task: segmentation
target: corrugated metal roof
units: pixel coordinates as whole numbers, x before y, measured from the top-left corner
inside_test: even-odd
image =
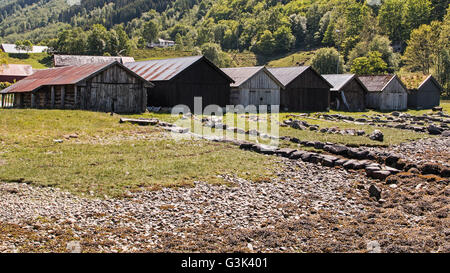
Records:
[[[395,76],[396,75],[377,75],[375,76],[359,76],[360,81],[364,84],[368,91],[373,92],[377,92],[382,91],[385,87]]]
[[[167,59],[143,61],[123,64],[128,68],[136,73],[145,79],[149,81],[166,81],[170,80],[184,70],[203,58],[203,56],[194,56],[190,57],[186,57]]]
[[[89,64],[98,63],[108,63],[113,61],[117,61],[123,64],[131,62],[135,62],[134,57],[111,56],[98,56],[76,55],[54,55],[54,66],[56,67],[69,66]]]
[[[355,74],[324,74],[322,75],[332,86],[333,84],[333,88],[329,90],[334,91],[339,91],[351,80],[355,77]]]
[[[285,87],[289,84],[310,67],[308,66],[297,66],[295,67],[286,67],[272,68],[268,68],[268,69]]]
[[[20,53],[42,53],[47,51],[49,47],[45,46],[33,46],[32,50],[31,51],[19,50],[17,49],[15,44],[1,44],[1,46],[4,52],[7,53],[19,54]]]
[[[7,76],[28,76],[33,74],[33,70],[31,65],[15,64],[5,64],[0,66],[0,75]]]
[[[42,86],[51,85],[66,85],[75,84],[104,69],[113,64],[115,62],[111,62],[106,64],[90,64],[79,66],[70,66],[57,68],[53,68],[40,70],[36,70],[34,74],[25,78],[9,87],[1,91],[0,93],[10,93],[29,92],[33,91]]]

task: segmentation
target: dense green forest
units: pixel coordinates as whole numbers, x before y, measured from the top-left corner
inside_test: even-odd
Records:
[[[403,71],[433,73],[448,90],[449,84],[450,65],[448,0],[252,0],[178,0],[174,1],[152,0],[81,0],[80,4],[68,5],[77,1],[53,0],[0,0],[0,41],[12,42],[25,39],[51,46],[56,52],[74,54],[129,54],[133,48],[145,48],[148,43],[158,38],[176,40],[176,49],[205,54],[222,67],[234,65],[229,52],[249,51],[261,57],[283,56],[300,51],[316,51],[311,63],[322,73],[332,73],[349,71],[360,74],[372,74]]]

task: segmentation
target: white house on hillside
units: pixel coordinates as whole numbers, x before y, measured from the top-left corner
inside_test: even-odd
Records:
[[[149,47],[151,48],[160,47],[158,48],[163,48],[170,47],[175,45],[175,42],[170,40],[158,39],[158,42],[156,43],[153,42],[149,44]]]
[[[47,46],[33,46],[32,50],[30,51],[22,50],[17,48],[15,44],[1,44],[0,47],[1,50],[6,53],[16,54],[31,53],[41,53],[49,51]]]

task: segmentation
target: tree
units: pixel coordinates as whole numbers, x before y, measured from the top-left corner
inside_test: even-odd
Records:
[[[437,48],[438,48],[436,61],[435,66],[435,74],[437,79],[441,84],[449,97],[450,93],[450,5],[448,6],[446,15],[441,25],[441,31],[439,37]]]
[[[433,27],[430,25],[423,25],[413,31],[410,38],[407,43],[408,45],[404,54],[403,59],[405,63],[408,70],[413,71],[421,71],[427,74],[430,72],[430,69],[434,62],[437,53],[438,47],[437,48],[439,37],[440,31],[439,22],[434,22]],[[439,27],[439,29],[435,28]]]
[[[109,38],[108,32],[104,26],[99,24],[94,24],[87,38],[87,50],[89,54],[94,55],[103,55],[106,51],[107,53],[106,47],[110,37]]]
[[[142,33],[142,37],[149,43],[153,42],[157,37],[158,35],[158,25],[153,21],[148,21],[144,26]]]
[[[285,52],[289,51],[292,47],[295,41],[295,37],[292,34],[290,29],[286,26],[282,26],[276,30],[274,34],[275,44],[275,49],[273,50],[280,52]]]
[[[218,66],[221,67],[227,67],[231,65],[231,59],[226,53],[222,52],[220,45],[213,43],[205,43],[205,44],[201,46],[201,53],[212,62]]]
[[[405,27],[403,17],[403,11],[405,8],[405,0],[386,0],[382,5],[379,12],[378,17],[378,22],[381,29],[384,34],[388,35],[391,41],[395,42],[399,42],[404,41],[405,33]]]
[[[385,62],[390,70],[393,71],[397,69],[399,64],[399,54],[394,53],[391,46],[391,42],[387,36],[376,35],[371,41],[364,41],[360,42],[353,48],[349,54],[348,59],[348,65],[352,68],[353,62],[356,58],[363,57],[367,57],[370,51],[376,51],[381,53],[381,57]]]
[[[87,49],[87,33],[77,26],[76,28],[70,29],[66,29],[60,32],[57,37],[56,41],[52,42],[53,43],[52,47],[56,52],[65,54],[82,55],[86,53]]]
[[[130,53],[131,49],[130,39],[129,38],[125,31],[123,26],[122,25],[118,25],[114,29],[117,35],[118,43],[118,50],[117,55],[121,55],[122,56],[127,55]]]
[[[334,74],[338,73],[339,74],[344,72],[344,63],[343,59],[335,48],[322,48],[318,50],[317,49],[316,53],[312,59],[312,67],[321,74]]]
[[[432,8],[430,0],[407,0],[406,2],[405,17],[404,15],[405,24],[407,28],[407,37],[408,39],[410,34],[412,30],[417,28],[423,24],[428,24],[430,21]]]
[[[320,41],[317,36],[316,34],[320,29],[320,21],[323,15],[319,10],[319,6],[316,4],[312,4],[309,8],[306,13],[306,31],[307,29],[306,36],[307,44],[310,46],[314,47]]]
[[[382,54],[380,52],[374,51],[370,51],[372,52],[369,52],[367,57],[360,57],[355,59],[351,68],[351,72],[360,75],[367,75],[380,74],[385,73],[387,69],[387,65],[385,61],[381,58]]]
[[[256,53],[264,55],[271,55],[274,51],[276,42],[271,31],[269,30],[265,30],[254,46],[253,45],[252,50]]]
[[[306,17],[296,14],[292,14],[289,18],[291,25],[291,31],[295,38],[295,45],[298,49],[299,48],[305,45],[306,35]]]
[[[8,63],[7,60],[7,56],[4,52],[0,52],[0,68],[0,70],[2,66],[1,65],[7,64]]]
[[[15,48],[18,50],[29,52],[31,52],[33,49],[33,45],[30,40],[17,40],[15,43]]]

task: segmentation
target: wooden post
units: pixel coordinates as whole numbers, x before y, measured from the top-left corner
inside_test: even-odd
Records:
[[[25,94],[21,93],[19,95],[19,108],[23,108],[24,106],[24,95]]]
[[[4,94],[1,94],[1,103],[0,108],[3,108],[4,106]]]
[[[73,108],[76,109],[78,108],[78,88],[76,84],[74,87],[74,103]]]
[[[53,86],[51,86],[51,108],[55,108],[55,87]]]
[[[36,106],[36,97],[35,93],[31,93],[31,108],[35,108]]]
[[[64,109],[65,99],[65,86],[62,86],[61,89],[61,109]]]

